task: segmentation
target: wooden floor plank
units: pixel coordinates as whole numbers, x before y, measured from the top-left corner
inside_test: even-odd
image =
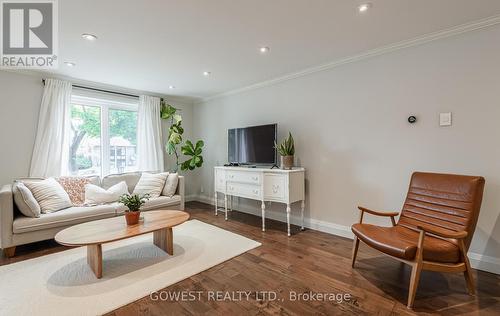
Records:
[[[286,237],[286,224],[271,220],[266,220],[266,233],[260,230],[261,221],[259,217],[234,211],[230,215],[229,221],[225,221],[223,214],[214,215],[212,206],[192,201],[185,206],[191,217],[261,242],[262,246],[164,289],[162,291],[200,291],[204,293],[201,300],[183,302],[169,301],[154,301],[148,296],[109,313],[114,316],[143,315],[331,315],[411,315],[419,314],[460,315],[500,315],[500,276],[474,270],[474,279],[479,281],[477,297],[468,296],[463,274],[443,274],[423,271],[413,311],[406,309],[407,292],[409,281],[410,269],[404,265],[378,253],[361,244],[355,269],[351,269],[352,240],[311,230],[301,232],[298,227],[292,225],[292,237]],[[0,266],[64,250],[52,240],[18,247],[14,258],[0,257]],[[352,296],[351,300],[340,303],[317,301],[289,301],[289,295],[292,291],[296,293],[320,292],[337,293],[348,293]],[[251,293],[249,300],[233,301],[215,301],[206,298],[209,291],[247,291]],[[262,299],[257,291],[273,291],[280,297],[276,300]]]

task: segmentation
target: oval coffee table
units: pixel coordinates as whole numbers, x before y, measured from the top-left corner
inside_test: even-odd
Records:
[[[153,243],[160,248],[169,254],[173,256],[173,234],[172,227],[176,226],[183,223],[189,219],[189,214],[183,211],[171,210],[158,210],[143,212],[144,220],[135,225],[127,226],[124,216],[121,216],[84,223],[69,227],[56,234],[55,239],[58,243],[67,246],[87,246],[87,262],[98,279],[102,277],[102,244],[129,238],[148,233],[153,232]]]

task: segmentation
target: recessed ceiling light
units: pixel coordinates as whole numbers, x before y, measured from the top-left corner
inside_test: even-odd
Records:
[[[270,51],[270,48],[268,47],[262,47],[259,49],[261,53],[266,53]]]
[[[203,75],[207,77],[211,75],[211,72],[209,71],[205,71],[204,70]]]
[[[65,65],[69,67],[73,67],[77,65],[76,64],[72,62],[64,62]]]
[[[365,3],[358,6],[358,11],[361,13],[363,13],[369,10],[372,6],[372,4],[370,3]]]
[[[175,89],[176,87],[172,85],[171,86],[170,84],[169,89]]]
[[[86,33],[81,34],[82,38],[87,39],[85,40],[93,41],[97,40],[97,36],[92,34]]]

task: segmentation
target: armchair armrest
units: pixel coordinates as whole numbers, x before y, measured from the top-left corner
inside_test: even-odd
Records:
[[[363,217],[365,212],[376,216],[386,217],[390,217],[391,219],[392,225],[395,226],[396,224],[395,219],[394,217],[400,214],[397,212],[384,212],[376,211],[360,206],[358,206],[358,209],[361,211],[359,223],[362,223]]]
[[[468,234],[466,231],[462,231],[456,232],[448,230],[435,227],[433,227],[418,225],[420,226],[417,226],[418,229],[427,233],[430,233],[443,238],[461,239],[465,238]]]
[[[360,211],[369,213],[373,215],[387,217],[393,217],[399,215],[399,213],[397,212],[383,212],[372,210],[361,206],[357,206]]]

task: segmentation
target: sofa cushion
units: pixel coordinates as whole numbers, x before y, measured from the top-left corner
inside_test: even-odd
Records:
[[[141,211],[144,211],[155,210],[159,208],[168,208],[169,206],[176,205],[180,204],[181,200],[181,196],[179,195],[175,195],[171,197],[162,196],[148,200],[141,208]],[[119,204],[119,206],[117,206],[117,213],[118,215],[122,215],[125,211],[127,209],[123,204]]]
[[[40,206],[31,192],[23,183],[19,181],[15,181],[13,187],[13,194],[14,200],[20,212],[24,215],[30,217],[40,217],[41,211]]]
[[[82,206],[85,201],[85,186],[91,182],[91,179],[87,177],[83,177],[63,176],[55,179],[60,183],[63,188],[68,194],[73,206]]]
[[[98,205],[108,203],[117,202],[120,197],[125,194],[129,194],[127,185],[124,180],[115,185],[107,189],[107,190],[95,185],[89,184],[85,185],[85,206]]]
[[[169,173],[164,187],[162,193],[163,196],[167,196],[170,197],[174,195],[177,190],[178,182],[179,182],[178,173]]]
[[[128,192],[133,192],[136,185],[141,177],[141,172],[131,172],[129,173],[115,174],[106,176],[102,179],[101,183],[101,187],[105,189],[109,189],[110,187],[119,183],[120,182],[125,181],[127,184],[128,188]]]
[[[57,227],[73,225],[94,220],[111,217],[115,217],[117,206],[116,204],[111,204],[109,205],[104,205],[88,207],[72,207],[53,213],[43,214],[38,218],[33,218],[21,216],[14,219],[13,226],[13,233],[24,233],[28,232],[48,229]]]
[[[144,172],[141,177],[134,189],[133,194],[137,194],[143,196],[141,195],[149,194],[150,198],[156,198],[160,196],[165,185],[166,180],[168,174],[164,173],[153,174]]]
[[[53,178],[49,178],[41,181],[23,182],[30,190],[41,208],[42,213],[47,213],[54,212],[73,206],[69,196],[60,184]]]

